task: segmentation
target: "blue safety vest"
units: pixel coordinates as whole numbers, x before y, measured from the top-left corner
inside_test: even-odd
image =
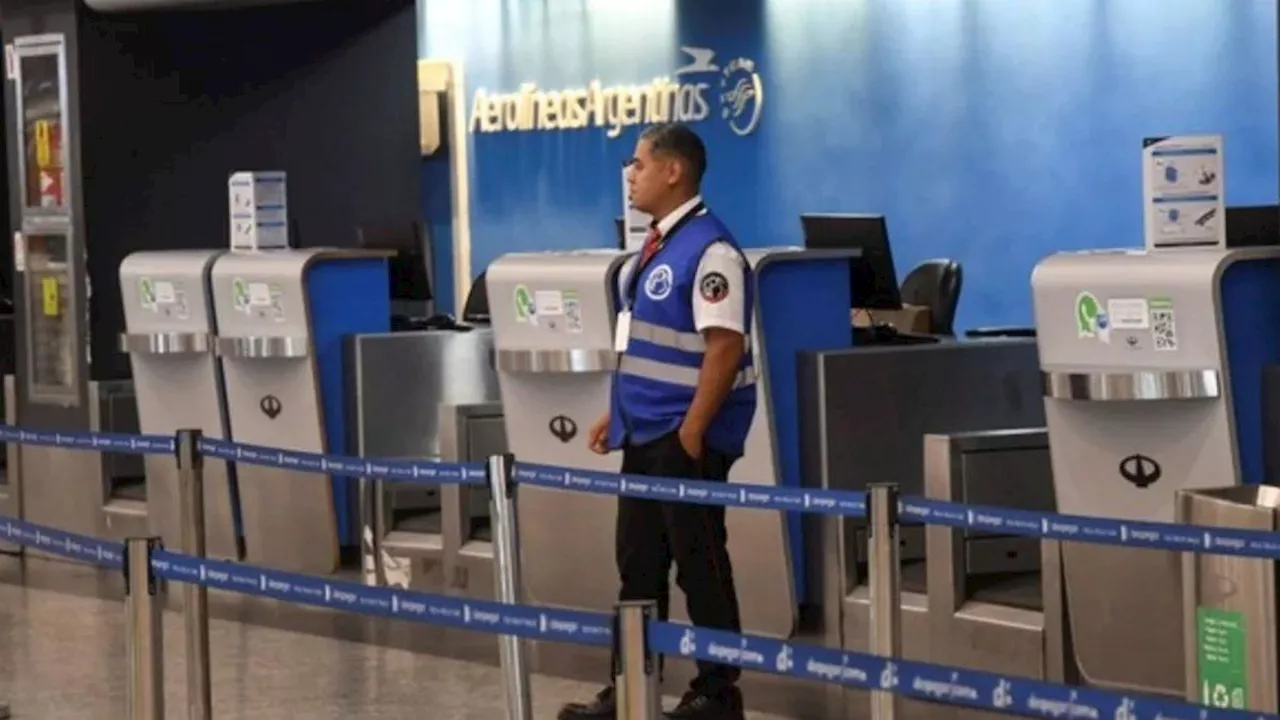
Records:
[[[693,401],[706,344],[694,325],[693,305],[697,268],[707,248],[717,241],[727,242],[742,253],[727,228],[710,213],[694,211],[673,228],[664,243],[644,267],[634,267],[618,304],[632,312],[626,352],[621,353],[613,381],[609,436],[609,446],[613,449],[650,442],[679,428]],[[741,456],[756,406],[756,388],[751,346],[749,339],[735,383],[707,431],[704,444],[718,451]],[[744,327],[750,331],[754,289],[749,265],[743,256],[746,269]]]

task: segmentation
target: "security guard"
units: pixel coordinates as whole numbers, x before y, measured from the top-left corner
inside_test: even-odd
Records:
[[[753,304],[750,266],[729,231],[702,203],[699,186],[707,164],[704,144],[692,130],[678,123],[647,127],[640,137],[628,173],[629,202],[656,219],[642,252],[627,263],[619,274],[616,346],[620,359],[613,380],[611,409],[591,430],[587,440],[597,453],[622,450],[622,474],[726,481],[732,464],[741,456],[757,403],[749,335]],[[679,585],[686,595],[689,617],[696,626],[740,632],[740,615],[728,551],[724,507],[619,497],[617,509],[616,549],[622,600],[656,600],[660,619],[668,618],[670,570],[674,561]],[[740,720],[744,714],[736,667],[699,661],[697,678],[668,718]],[[602,690],[592,702],[568,704],[559,719],[615,718],[615,693],[611,686]]]

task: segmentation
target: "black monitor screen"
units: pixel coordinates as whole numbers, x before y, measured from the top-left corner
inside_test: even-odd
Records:
[[[1230,206],[1225,208],[1225,229],[1226,243],[1229,248],[1266,246],[1280,244],[1280,208],[1276,205],[1265,205],[1261,206]]]
[[[392,300],[425,302],[433,299],[429,281],[425,259],[422,254],[402,251],[388,260],[388,278]]]
[[[854,307],[876,310],[896,310],[902,307],[900,290],[891,251],[885,218],[880,215],[838,214],[802,214],[801,219],[805,247],[809,249],[858,249],[862,254],[851,262],[851,288]]]
[[[427,248],[422,241],[416,225],[406,224],[404,226],[358,229],[358,245],[364,249],[389,251],[395,254],[388,259],[388,280],[391,299],[395,301],[425,302],[433,299],[428,270]]]

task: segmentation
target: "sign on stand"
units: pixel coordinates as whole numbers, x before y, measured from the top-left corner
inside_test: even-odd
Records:
[[[1146,138],[1143,145],[1144,224],[1147,251],[1169,248],[1225,248],[1225,227],[1223,139],[1220,135]]]
[[[1247,698],[1246,635],[1244,615],[1239,612],[1199,607],[1197,611],[1197,643],[1198,673],[1201,692],[1201,704],[1215,708],[1245,709]]]
[[[287,199],[287,174],[281,171],[263,172],[233,172],[228,181],[231,238],[230,244],[231,250],[242,250],[255,251],[267,249],[287,249],[289,245]]]

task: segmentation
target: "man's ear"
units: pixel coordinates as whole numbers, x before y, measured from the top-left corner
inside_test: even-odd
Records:
[[[674,186],[679,185],[683,178],[685,171],[684,164],[678,160],[673,159],[667,163],[667,181],[670,186]]]

